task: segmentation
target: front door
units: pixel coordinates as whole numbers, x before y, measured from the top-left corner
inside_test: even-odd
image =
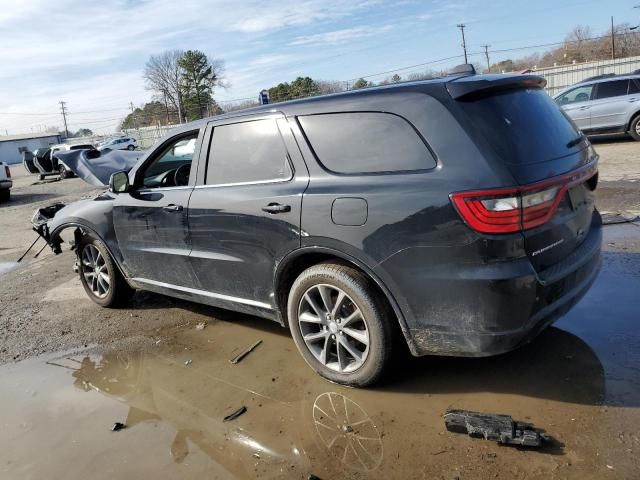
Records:
[[[558,98],[557,101],[562,107],[567,114],[581,130],[588,130],[591,126],[591,102],[593,90],[593,84],[579,86],[567,92]]]
[[[114,202],[113,218],[116,235],[123,257],[125,267],[129,276],[140,281],[167,287],[174,286],[192,287],[195,283],[195,278],[191,269],[188,258],[191,248],[188,223],[188,204],[193,188],[189,181],[191,164],[198,134],[197,130],[169,139],[165,145],[158,148],[158,154],[150,158],[135,174],[134,184],[130,193],[119,194]]]
[[[206,168],[198,171],[198,184],[191,197],[189,205],[189,218],[192,242],[191,263],[200,283],[200,287],[219,299],[239,304],[268,309],[273,305],[273,281],[276,265],[288,253],[300,246],[300,213],[303,193],[308,183],[308,174],[287,122],[280,114],[267,116],[230,120],[212,124],[209,129],[210,146]]]

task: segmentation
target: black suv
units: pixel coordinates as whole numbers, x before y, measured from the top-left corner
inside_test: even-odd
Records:
[[[526,342],[572,307],[593,283],[600,265],[601,219],[594,207],[598,157],[591,146],[543,89],[544,79],[530,75],[496,76],[460,74],[430,81],[407,83],[265,106],[184,125],[156,145],[129,170],[111,174],[109,191],[94,199],[42,209],[35,215],[34,226],[59,253],[61,230],[74,226],[79,270],[84,289],[98,305],[113,306],[137,288],[270,318],[289,328],[300,353],[312,368],[332,381],[361,386],[376,382],[390,361],[394,335],[401,335],[414,355],[486,356],[506,352]],[[86,165],[100,165],[99,158],[92,158]]]

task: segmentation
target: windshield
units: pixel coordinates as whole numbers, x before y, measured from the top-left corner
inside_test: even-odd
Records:
[[[575,141],[581,134],[560,108],[544,91],[537,89],[502,90],[491,95],[456,101],[472,124],[471,131],[477,133],[476,138],[482,142],[488,142],[490,146],[506,163],[520,165],[542,162],[565,156],[585,148],[583,141]]]

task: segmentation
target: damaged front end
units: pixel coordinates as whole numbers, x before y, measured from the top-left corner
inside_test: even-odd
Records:
[[[33,230],[49,244],[55,254],[61,253],[61,246],[62,240],[59,235],[52,237],[49,222],[55,217],[56,213],[65,207],[66,205],[62,203],[55,203],[55,204],[45,207],[37,209],[33,215],[31,221],[33,226]]]

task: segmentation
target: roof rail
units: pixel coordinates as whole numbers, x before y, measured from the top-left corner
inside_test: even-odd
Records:
[[[446,76],[457,75],[476,75],[476,70],[472,64],[462,64],[454,67],[447,72]]]
[[[616,76],[616,74],[614,73],[610,73],[606,74],[603,74],[590,77],[584,79],[577,83],[584,83],[584,82],[596,80],[608,78]]]

